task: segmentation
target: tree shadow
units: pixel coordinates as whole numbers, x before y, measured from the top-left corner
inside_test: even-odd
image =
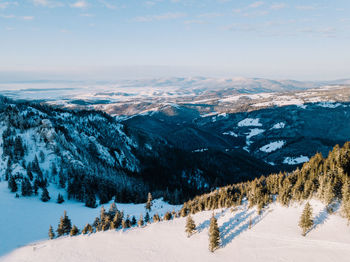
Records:
[[[249,226],[253,227],[261,221],[267,214],[266,210],[262,210],[262,213],[259,215],[251,216],[257,211],[247,209],[249,210],[244,210],[238,213],[228,221],[224,223],[221,227],[220,233],[221,239],[221,246],[224,247],[231,242],[236,237],[251,227]],[[250,219],[251,217],[251,221],[250,223]]]
[[[203,231],[204,229],[209,227],[210,223],[211,216],[210,218],[206,220],[199,224],[198,225],[196,228],[196,232],[199,233]],[[225,215],[225,212],[222,211],[215,214],[215,218],[218,219],[222,216]]]
[[[328,206],[326,206],[315,216],[314,220],[314,224],[312,227],[306,234],[322,225],[325,223],[330,215],[330,214],[327,209],[330,208],[332,209],[332,213],[335,213],[340,207],[339,203],[335,203],[337,204],[331,204]]]

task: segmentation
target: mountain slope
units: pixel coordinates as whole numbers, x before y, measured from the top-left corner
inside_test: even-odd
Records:
[[[9,262],[71,261],[100,262],[117,260],[124,261],[229,261],[241,261],[245,262],[264,261],[308,261],[327,262],[334,261],[343,262],[347,261],[350,254],[350,228],[346,225],[346,221],[337,214],[327,215],[324,209],[324,205],[317,201],[310,201],[314,211],[316,225],[306,237],[302,237],[297,224],[302,210],[302,206],[294,205],[288,208],[275,204],[270,205],[259,217],[254,209],[248,209],[246,204],[239,207],[233,212],[229,209],[215,210],[221,234],[221,246],[214,254],[208,251],[208,228],[211,211],[202,212],[193,216],[198,230],[190,239],[184,234],[185,218],[177,218],[171,221],[165,221],[149,225],[144,228],[136,228],[123,231],[111,231],[73,237],[65,237],[33,244],[19,249],[4,257],[0,261]],[[249,219],[252,219],[252,226],[249,230]]]

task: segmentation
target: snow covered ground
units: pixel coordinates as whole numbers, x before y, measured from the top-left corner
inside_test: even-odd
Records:
[[[49,193],[51,197],[50,201],[46,203],[41,202],[38,196],[15,198],[15,194],[11,193],[7,187],[7,182],[0,182],[0,208],[1,212],[0,219],[0,256],[12,251],[12,250],[21,246],[26,245],[34,241],[48,239],[47,234],[50,224],[56,229],[60,218],[66,209],[68,215],[71,219],[73,224],[77,225],[80,229],[87,223],[92,223],[96,217],[100,215],[100,207],[93,209],[85,207],[84,203],[73,201],[67,201],[67,197],[65,192],[52,186],[48,188]],[[117,208],[124,211],[124,215],[136,216],[137,220],[142,212],[144,216],[146,211],[143,204],[117,204]],[[158,199],[154,201],[150,214],[151,216],[155,213],[163,214],[168,211],[177,210],[181,207],[170,205]],[[61,193],[66,201],[62,204],[57,204],[56,201],[58,193]],[[109,209],[110,204],[104,204],[105,210]]]
[[[34,243],[19,249],[1,258],[0,261],[11,262],[73,261],[77,262],[110,261],[201,261],[235,261],[248,262],[261,261],[278,262],[282,261],[319,262],[329,262],[333,261],[342,262],[349,261],[350,253],[350,230],[345,219],[340,217],[337,212],[331,215],[327,213],[323,204],[313,199],[311,202],[315,224],[309,233],[303,237],[298,226],[298,221],[304,205],[294,204],[288,208],[275,203],[271,205],[258,216],[255,209],[248,209],[246,205],[240,206],[233,211],[232,209],[215,210],[215,215],[218,219],[221,238],[221,247],[212,254],[208,249],[208,228],[212,210],[193,215],[198,230],[192,237],[187,238],[184,231],[186,218],[177,218],[171,221],[157,223],[149,225],[143,228],[135,228],[127,230],[110,231],[72,237],[66,237]],[[251,219],[252,227],[248,227]]]
[[[282,148],[284,146],[285,142],[286,141],[280,140],[278,141],[272,142],[260,148],[260,152],[261,151],[268,153],[275,151],[278,149]]]

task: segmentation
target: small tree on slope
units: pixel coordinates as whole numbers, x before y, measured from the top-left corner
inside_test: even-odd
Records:
[[[74,236],[79,234],[79,230],[74,224],[70,232],[70,236]]]
[[[50,225],[49,231],[48,234],[50,239],[53,239],[55,236],[52,226]]]
[[[71,221],[68,217],[66,211],[64,211],[64,215],[65,216],[61,217],[60,222],[57,229],[58,236],[63,236],[61,235],[69,234],[72,228],[71,225]]]
[[[187,234],[189,238],[193,233],[195,231],[196,227],[195,223],[190,214],[187,218],[186,222],[185,231]]]
[[[300,218],[299,225],[302,230],[302,235],[305,236],[308,231],[309,230],[310,230],[313,225],[312,214],[312,208],[310,204],[308,203],[307,203],[304,208],[304,209]]]
[[[210,221],[209,234],[209,249],[212,253],[213,252],[219,247],[220,239],[220,235],[219,228],[217,222],[217,220],[213,214]]]
[[[145,207],[148,211],[151,211],[152,201],[152,197],[151,193],[148,193],[148,197]]]

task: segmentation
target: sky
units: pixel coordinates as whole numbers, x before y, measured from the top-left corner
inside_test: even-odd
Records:
[[[324,80],[350,78],[350,0],[295,0],[285,1],[199,0],[17,0],[0,0],[0,80],[27,78],[39,79],[54,78],[104,79],[115,78],[179,76],[191,75],[260,77],[279,79]]]

